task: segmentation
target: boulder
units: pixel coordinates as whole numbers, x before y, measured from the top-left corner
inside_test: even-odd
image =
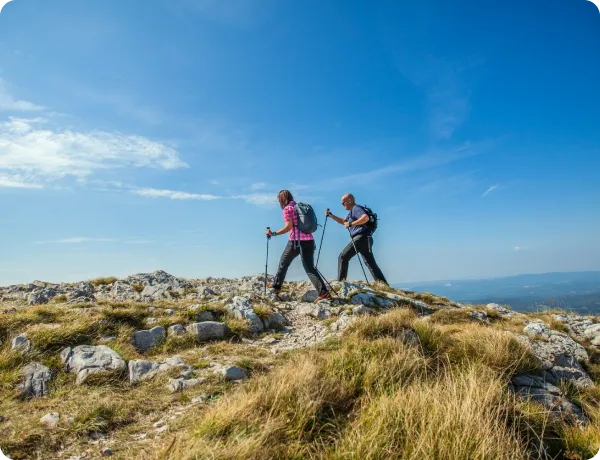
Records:
[[[314,290],[309,290],[304,293],[301,298],[301,301],[307,303],[315,302],[318,296],[318,294],[317,290],[312,289]]]
[[[92,346],[88,345],[83,345],[72,348],[68,347],[61,352],[61,358],[67,370],[77,375],[76,384],[79,385],[85,382],[89,375],[99,373],[120,373],[125,371],[127,367],[125,362],[120,355],[105,345]]]
[[[200,342],[216,339],[222,339],[226,338],[228,330],[226,324],[218,322],[210,321],[205,322],[192,324],[186,327],[186,331],[194,335]]]
[[[517,339],[529,346],[534,356],[539,360],[541,368],[546,371],[546,380],[556,385],[561,381],[569,381],[581,388],[593,386],[593,382],[579,362],[589,362],[589,357],[584,347],[579,344],[566,334],[549,328],[546,324],[538,322],[532,322],[523,329],[527,336],[519,335]]]
[[[232,313],[234,317],[247,320],[253,333],[261,333],[265,328],[264,324],[260,317],[254,312],[251,301],[247,297],[234,296],[230,304],[227,305],[227,310]]]
[[[271,329],[280,330],[284,328],[290,324],[290,323],[284,315],[279,312],[275,311],[270,314],[267,318],[263,320],[267,329]]]
[[[143,352],[147,351],[157,346],[164,340],[166,336],[166,332],[163,326],[157,326],[149,330],[143,330],[134,332],[132,339],[133,341],[133,345],[139,350]]]
[[[158,374],[174,369],[180,369],[183,371],[187,371],[192,370],[190,366],[186,365],[182,358],[178,357],[172,357],[160,362],[154,362],[143,360],[132,360],[128,362],[129,374],[129,379],[132,384],[153,378]]]
[[[364,305],[370,307],[378,308],[385,307],[390,307],[394,305],[392,301],[386,298],[375,295],[371,293],[360,292],[351,296],[350,303],[356,305]]]
[[[171,379],[169,383],[168,387],[172,393],[183,391],[201,384],[207,379],[203,378],[188,379],[182,378],[178,378],[176,379]]]
[[[170,336],[174,335],[175,336],[183,335],[185,333],[185,329],[183,325],[177,324],[173,325],[168,328],[168,335]]]
[[[20,397],[24,399],[29,398],[47,396],[49,389],[49,384],[52,378],[52,373],[49,368],[40,363],[34,362],[27,365],[21,372],[21,382],[17,388],[20,393]]]
[[[231,381],[242,380],[247,379],[249,375],[247,370],[239,367],[233,366],[225,366],[224,368],[219,370],[219,372],[223,377],[227,381]]]
[[[31,351],[32,345],[30,341],[25,334],[21,334],[17,336],[12,340],[11,348],[12,350],[19,351],[25,353]]]
[[[298,307],[298,312],[303,315],[312,317],[321,320],[327,319],[331,316],[331,312],[327,305],[319,303],[315,305],[313,304],[300,304]]]

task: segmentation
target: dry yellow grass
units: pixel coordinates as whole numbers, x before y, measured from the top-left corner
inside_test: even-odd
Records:
[[[170,337],[164,344],[142,355],[131,344],[131,333],[137,328],[148,328],[146,318],[156,316],[162,325],[193,323],[195,314],[188,311],[189,302],[167,301],[163,306],[175,309],[175,315],[168,317],[160,309],[152,312],[142,303],[101,301],[84,307],[57,304],[41,307],[19,307],[16,313],[0,316],[0,392],[0,414],[8,419],[0,425],[1,446],[13,458],[55,458],[60,450],[65,458],[89,449],[88,435],[95,430],[109,434],[115,442],[115,459],[266,459],[275,458],[354,459],[427,458],[450,459],[503,459],[538,458],[532,446],[541,442],[548,446],[550,458],[588,459],[600,448],[600,388],[583,391],[565,388],[572,399],[580,404],[591,423],[582,429],[551,417],[540,405],[516,399],[506,391],[510,376],[537,369],[537,362],[509,331],[522,332],[523,318],[505,320],[489,310],[490,324],[481,324],[470,319],[470,310],[445,309],[424,320],[409,308],[398,308],[385,315],[360,318],[349,327],[342,338],[328,340],[310,349],[272,355],[268,349],[231,342],[249,333],[247,323],[231,318],[222,304],[206,306],[235,333],[233,340],[200,344],[188,336]],[[56,355],[64,346],[98,342],[104,334],[116,337],[108,345],[127,359],[151,359],[157,361],[176,353],[200,370],[216,359],[249,369],[253,378],[241,385],[226,383],[212,377],[199,387],[176,395],[165,390],[170,373],[131,387],[124,376],[103,377],[75,387],[73,375],[65,373]],[[34,359],[56,371],[48,397],[22,402],[12,397],[22,367]],[[171,437],[154,439],[152,424],[177,408],[188,412],[178,421],[169,422]],[[10,350],[10,337],[26,331],[36,350],[27,356]],[[58,429],[50,431],[39,425],[39,418],[49,412],[61,413]],[[204,392],[214,395],[212,404],[190,406],[191,398]],[[132,442],[132,434],[149,433],[148,443]],[[444,300],[433,296],[427,300],[438,302]],[[544,321],[553,319],[544,311]],[[268,315],[268,305],[260,312]],[[96,446],[92,457],[100,454]]]

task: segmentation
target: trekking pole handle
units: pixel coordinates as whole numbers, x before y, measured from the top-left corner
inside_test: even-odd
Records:
[[[270,239],[272,237],[268,235],[267,234],[267,239]],[[268,230],[270,230],[270,227],[265,228]]]
[[[328,207],[326,210],[326,218],[327,216],[328,218],[331,213],[330,209]]]

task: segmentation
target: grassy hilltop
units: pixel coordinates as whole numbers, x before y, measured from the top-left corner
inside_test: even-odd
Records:
[[[40,283],[0,288],[0,449],[12,459],[74,459],[110,457],[121,459],[394,459],[529,459],[544,458],[589,459],[600,450],[600,318],[552,311],[521,314],[499,305],[461,305],[441,297],[355,283],[334,283],[337,300],[313,304],[314,294],[306,282],[289,282],[279,299],[270,291],[263,295],[263,278],[182,280],[160,271],[121,279],[108,278],[73,284]]]

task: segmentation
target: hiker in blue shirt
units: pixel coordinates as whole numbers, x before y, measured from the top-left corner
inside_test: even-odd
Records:
[[[348,215],[345,220],[331,213],[329,209],[326,211],[326,215],[333,219],[333,220],[349,229],[352,240],[343,250],[340,254],[338,260],[338,280],[342,281],[346,279],[350,260],[356,255],[356,250],[360,253],[365,263],[375,280],[388,284],[374,257],[372,249],[373,243],[372,230],[366,225],[370,219],[364,207],[356,204],[355,197],[351,194],[346,194],[341,198],[341,203],[344,208],[349,211]]]

